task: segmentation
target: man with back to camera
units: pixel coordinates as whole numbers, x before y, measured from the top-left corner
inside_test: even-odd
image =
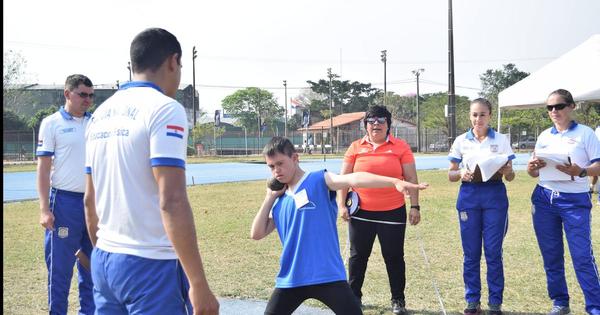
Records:
[[[188,134],[187,119],[183,106],[174,100],[181,78],[181,47],[176,37],[164,29],[150,28],[137,35],[131,44],[130,53],[134,81],[125,84],[94,113],[87,132],[86,171],[87,175],[85,199],[86,217],[91,240],[96,246],[92,254],[92,276],[95,281],[94,294],[98,314],[190,314],[193,307],[193,314],[218,314],[219,304],[209,288],[198,247],[193,217],[186,190],[185,179],[185,164]]]
[[[50,314],[66,314],[68,309],[68,297],[74,265],[76,261],[75,254],[80,248],[89,258],[92,248],[85,223],[83,199],[85,188],[85,131],[90,115],[87,111],[93,102],[94,93],[93,84],[89,78],[80,74],[74,74],[67,77],[64,90],[65,104],[59,111],[43,119],[40,126],[39,137],[36,152],[38,158],[37,173],[37,187],[40,205],[40,223],[45,229],[45,258],[48,271],[48,306]],[[93,314],[95,309],[92,291],[93,286],[90,272],[79,261],[77,265],[79,290],[80,314]]]

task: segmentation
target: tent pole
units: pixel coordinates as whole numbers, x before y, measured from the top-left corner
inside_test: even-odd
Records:
[[[501,109],[498,105],[498,117],[497,126],[497,130],[500,134],[501,130]]]

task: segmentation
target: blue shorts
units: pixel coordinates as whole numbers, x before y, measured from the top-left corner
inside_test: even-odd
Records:
[[[192,314],[192,308],[188,295],[189,285],[179,260],[159,260],[144,258],[137,256],[107,252],[94,247],[91,260],[92,277],[94,281],[94,299],[96,303],[96,314]]]

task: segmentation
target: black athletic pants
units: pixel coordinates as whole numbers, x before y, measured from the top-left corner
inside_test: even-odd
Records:
[[[291,288],[275,288],[270,298],[264,314],[267,315],[285,315],[292,314],[306,299],[313,298],[322,302],[337,314],[350,315],[362,315],[362,311],[359,302],[353,294],[346,281],[338,281],[334,282]]]
[[[363,221],[356,219],[351,219],[349,229],[350,245],[349,272],[349,284],[355,296],[360,299],[362,298],[362,288],[368,261],[374,242],[376,236],[378,237],[386,267],[389,281],[392,299],[398,299],[404,301],[405,278],[404,243],[406,224],[394,225]],[[368,219],[391,222],[399,222],[406,223],[407,215],[405,205],[400,208],[388,211],[366,211],[361,209],[354,215],[356,216]]]

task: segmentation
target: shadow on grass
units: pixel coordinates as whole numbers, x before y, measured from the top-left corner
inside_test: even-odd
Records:
[[[372,315],[376,314],[383,315],[392,314],[391,310],[386,307],[377,306],[373,305],[365,305],[363,308],[365,315]],[[407,309],[407,314],[412,315],[439,315],[444,313],[440,310],[423,310]],[[548,313],[532,312],[521,312],[503,311],[503,315],[545,315]],[[446,312],[447,315],[462,315],[464,312]],[[483,310],[483,314],[487,314],[487,310]]]
[[[440,311],[422,310],[411,310],[409,309],[407,313],[407,314],[414,315],[437,315],[444,314]],[[503,311],[503,315],[546,315],[546,313],[532,312],[517,312]],[[452,315],[461,315],[464,313],[460,312],[448,312],[445,314]],[[391,314],[391,312],[383,312],[385,313],[380,313],[383,314]],[[487,314],[487,310],[483,310],[483,314]]]

